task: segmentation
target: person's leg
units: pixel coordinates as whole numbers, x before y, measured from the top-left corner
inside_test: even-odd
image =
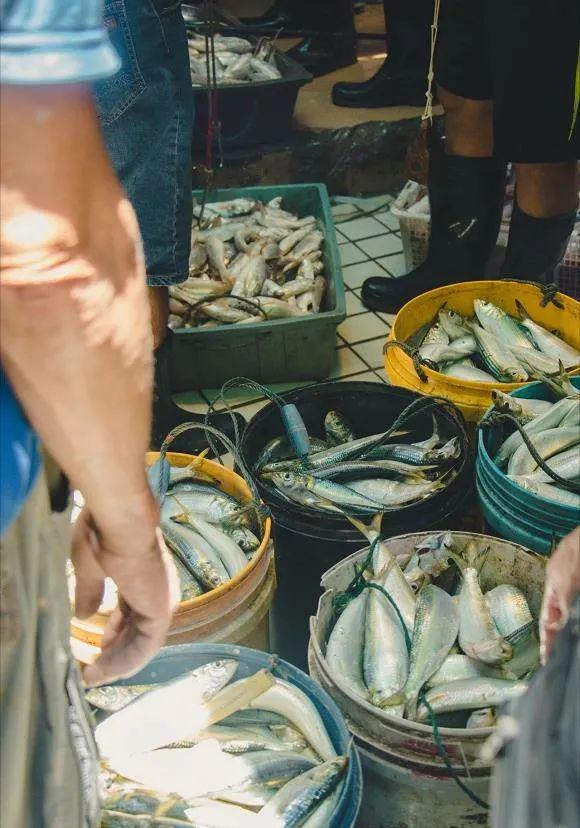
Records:
[[[383,0],[386,27],[387,57],[378,72],[370,79],[361,83],[342,82],[334,85],[332,93],[333,102],[339,106],[372,108],[396,105],[424,106],[425,102],[430,46],[430,32],[433,15],[433,0]]]
[[[575,0],[561,0],[555,15],[546,0],[487,0],[490,37],[490,61],[494,90],[494,135],[496,152],[514,162],[516,173],[516,196],[505,260],[502,269],[502,276],[549,282],[566,249],[575,221],[578,193],[576,161],[580,155],[580,128],[577,109],[578,36],[580,29],[580,4]]]
[[[374,277],[363,284],[362,301],[370,308],[394,312],[415,296],[444,284],[482,278],[496,239],[501,219],[505,181],[505,164],[493,158],[493,111],[487,67],[481,13],[477,4],[468,4],[453,0],[442,0],[436,71],[439,98],[445,110],[445,152],[432,134],[430,142],[428,183],[431,212],[431,230],[427,258],[419,267],[399,278]]]
[[[155,377],[152,448],[158,448],[168,432],[181,423],[195,420],[196,416],[174,405],[171,394],[171,332],[167,329],[168,287],[188,278],[192,214],[192,178],[191,141],[193,126],[193,95],[190,78],[186,31],[178,3],[174,0],[125,0],[124,4],[109,0],[105,4],[105,21],[124,66],[118,76],[95,85],[95,97],[108,150],[119,178],[136,212],[144,246],[155,352]],[[203,432],[194,431],[180,437],[175,449],[194,452],[206,446]],[[232,433],[231,419],[226,415],[212,419],[212,424]]]
[[[357,58],[357,46],[353,4],[350,0],[293,0],[306,28],[320,33],[315,36],[306,38],[286,53],[298,62],[315,76],[323,75],[345,66],[355,63]]]

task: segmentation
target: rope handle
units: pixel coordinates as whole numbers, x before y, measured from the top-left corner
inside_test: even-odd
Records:
[[[550,302],[555,305],[558,309],[563,310],[565,309],[562,301],[557,296],[559,289],[555,283],[544,284],[533,280],[507,279],[511,282],[532,286],[538,289],[542,295],[539,303],[542,308],[546,307]]]
[[[429,383],[429,378],[423,370],[423,366],[435,371],[439,371],[439,367],[437,363],[431,360],[420,357],[418,349],[413,349],[408,345],[402,341],[393,339],[386,342],[383,348],[383,354],[386,355],[389,349],[393,347],[398,347],[412,360],[415,371],[419,379],[424,383]]]
[[[521,435],[524,442],[532,457],[538,466],[561,487],[574,493],[580,493],[580,482],[576,482],[562,477],[551,469],[537,451],[524,428],[514,416],[506,412],[493,411],[482,419],[478,425],[478,429],[488,428],[492,427],[502,420],[506,420],[514,425]]]
[[[169,447],[172,442],[183,433],[193,430],[203,430],[209,443],[215,453],[215,446],[210,440],[210,435],[220,440],[227,450],[233,456],[236,467],[238,468],[248,487],[252,496],[253,504],[257,510],[264,508],[258,491],[256,485],[243,460],[239,455],[237,448],[227,436],[207,422],[203,423],[188,422],[177,426],[165,437],[160,449],[160,461],[164,461]]]

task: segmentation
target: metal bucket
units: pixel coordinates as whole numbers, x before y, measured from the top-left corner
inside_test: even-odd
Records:
[[[353,695],[339,677],[330,674],[325,659],[325,648],[333,618],[333,593],[345,591],[355,574],[355,564],[362,562],[368,554],[368,548],[349,557],[326,572],[322,578],[324,593],[320,598],[317,615],[310,622],[309,666],[311,674],[334,699],[343,713],[361,755],[365,790],[359,825],[366,828],[458,828],[487,823],[487,812],[469,799],[452,779],[435,744],[431,726],[406,720],[392,715]],[[515,584],[524,592],[534,617],[539,617],[545,572],[545,559],[517,545],[483,535],[454,531],[454,535],[462,545],[473,538],[489,544],[490,550],[481,573],[482,589],[486,591],[501,583]],[[492,728],[466,729],[440,727],[440,734],[455,773],[483,800],[488,800],[491,767],[479,758],[480,749],[491,733]],[[389,547],[395,555],[408,551],[429,533],[414,533],[389,539]]]

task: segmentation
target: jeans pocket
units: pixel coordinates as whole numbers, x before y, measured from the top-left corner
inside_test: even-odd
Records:
[[[93,90],[95,101],[101,124],[107,126],[114,122],[122,113],[126,111],[143,91],[146,85],[139,64],[124,0],[106,0],[104,12],[104,23],[112,45],[121,59],[122,64],[120,69],[113,77],[94,83]]]

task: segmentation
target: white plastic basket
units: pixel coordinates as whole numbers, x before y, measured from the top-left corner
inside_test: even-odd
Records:
[[[415,181],[408,181],[391,206],[391,213],[399,219],[406,268],[408,272],[423,262],[426,258],[430,233],[430,214],[427,199],[427,188]],[[563,259],[555,273],[554,279],[560,291],[580,300],[580,213]],[[506,188],[506,197],[502,219],[496,244],[500,247],[507,247],[514,194],[514,185],[510,181]],[[428,209],[423,208],[426,203]]]

